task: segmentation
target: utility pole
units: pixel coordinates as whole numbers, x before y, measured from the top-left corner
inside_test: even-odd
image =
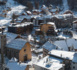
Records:
[[[4,70],[4,54],[6,42],[6,35],[3,34],[3,30],[5,29],[3,26],[2,30],[2,34],[0,34],[0,42],[1,54],[0,67],[1,65],[0,69],[3,70]]]

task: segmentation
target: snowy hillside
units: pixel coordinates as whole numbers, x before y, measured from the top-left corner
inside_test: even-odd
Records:
[[[0,26],[7,25],[9,25],[11,20],[13,19],[11,18],[13,13],[17,14],[21,14],[24,10],[26,7],[27,6],[24,6],[18,3],[13,0],[8,0],[5,6],[0,6],[0,14],[4,14],[2,11],[7,9],[8,7],[12,9],[11,10],[7,12],[6,18],[2,17],[0,17]],[[60,13],[61,15],[64,11],[69,10],[68,0],[62,0],[63,4],[63,7],[62,5],[63,9]],[[75,15],[77,15],[77,14],[74,10]]]
[[[15,13],[19,14],[24,11],[22,10],[26,7],[24,6],[23,6],[12,0],[8,0],[5,6],[0,6],[1,11],[0,12],[2,14],[4,13],[2,11],[6,9],[7,9],[7,7],[11,8],[11,11],[8,11],[7,14],[6,18],[0,17],[0,26],[7,25],[10,23],[12,14]]]

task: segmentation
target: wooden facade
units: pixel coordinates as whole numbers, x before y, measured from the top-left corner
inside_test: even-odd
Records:
[[[22,26],[22,24],[19,25],[21,26],[9,26],[8,28],[8,32],[19,34],[30,33],[31,32],[33,28],[33,24],[25,25],[27,26]]]

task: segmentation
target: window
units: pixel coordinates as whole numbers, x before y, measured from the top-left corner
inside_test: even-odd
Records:
[[[75,66],[73,66],[73,69],[75,69]]]
[[[27,49],[24,49],[24,53],[26,50]]]

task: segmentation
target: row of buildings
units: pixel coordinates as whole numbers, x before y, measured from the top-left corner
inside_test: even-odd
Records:
[[[67,11],[64,13],[59,15],[56,13],[59,13],[58,8],[56,9],[51,9],[50,7],[50,11],[44,4],[41,9],[42,10],[33,10],[32,12],[28,11],[27,11],[24,13],[23,13],[14,19],[13,20],[14,23],[11,23],[8,27],[8,32],[3,32],[5,33],[0,34],[0,46],[1,54],[4,55],[9,59],[13,58],[12,59],[7,65],[8,68],[10,69],[19,70],[21,67],[21,70],[29,70],[29,67],[27,63],[28,61],[32,61],[32,53],[36,53],[34,54],[39,55],[38,53],[42,53],[43,55],[43,57],[39,57],[37,61],[32,65],[35,69],[36,70],[77,70],[77,53],[77,39],[74,39],[72,35],[72,31],[76,31],[77,27],[77,23],[76,18],[71,11]],[[64,34],[66,39],[62,39],[61,41],[60,37],[59,39],[60,33],[62,37],[62,32],[64,37]],[[67,34],[69,37],[69,35],[71,35],[71,39],[67,38]],[[3,58],[5,57],[2,57],[2,61],[4,61]],[[28,41],[28,35],[30,38]],[[68,35],[68,32],[70,34]],[[15,60],[18,59],[17,61]],[[30,34],[31,36],[29,36]]]

